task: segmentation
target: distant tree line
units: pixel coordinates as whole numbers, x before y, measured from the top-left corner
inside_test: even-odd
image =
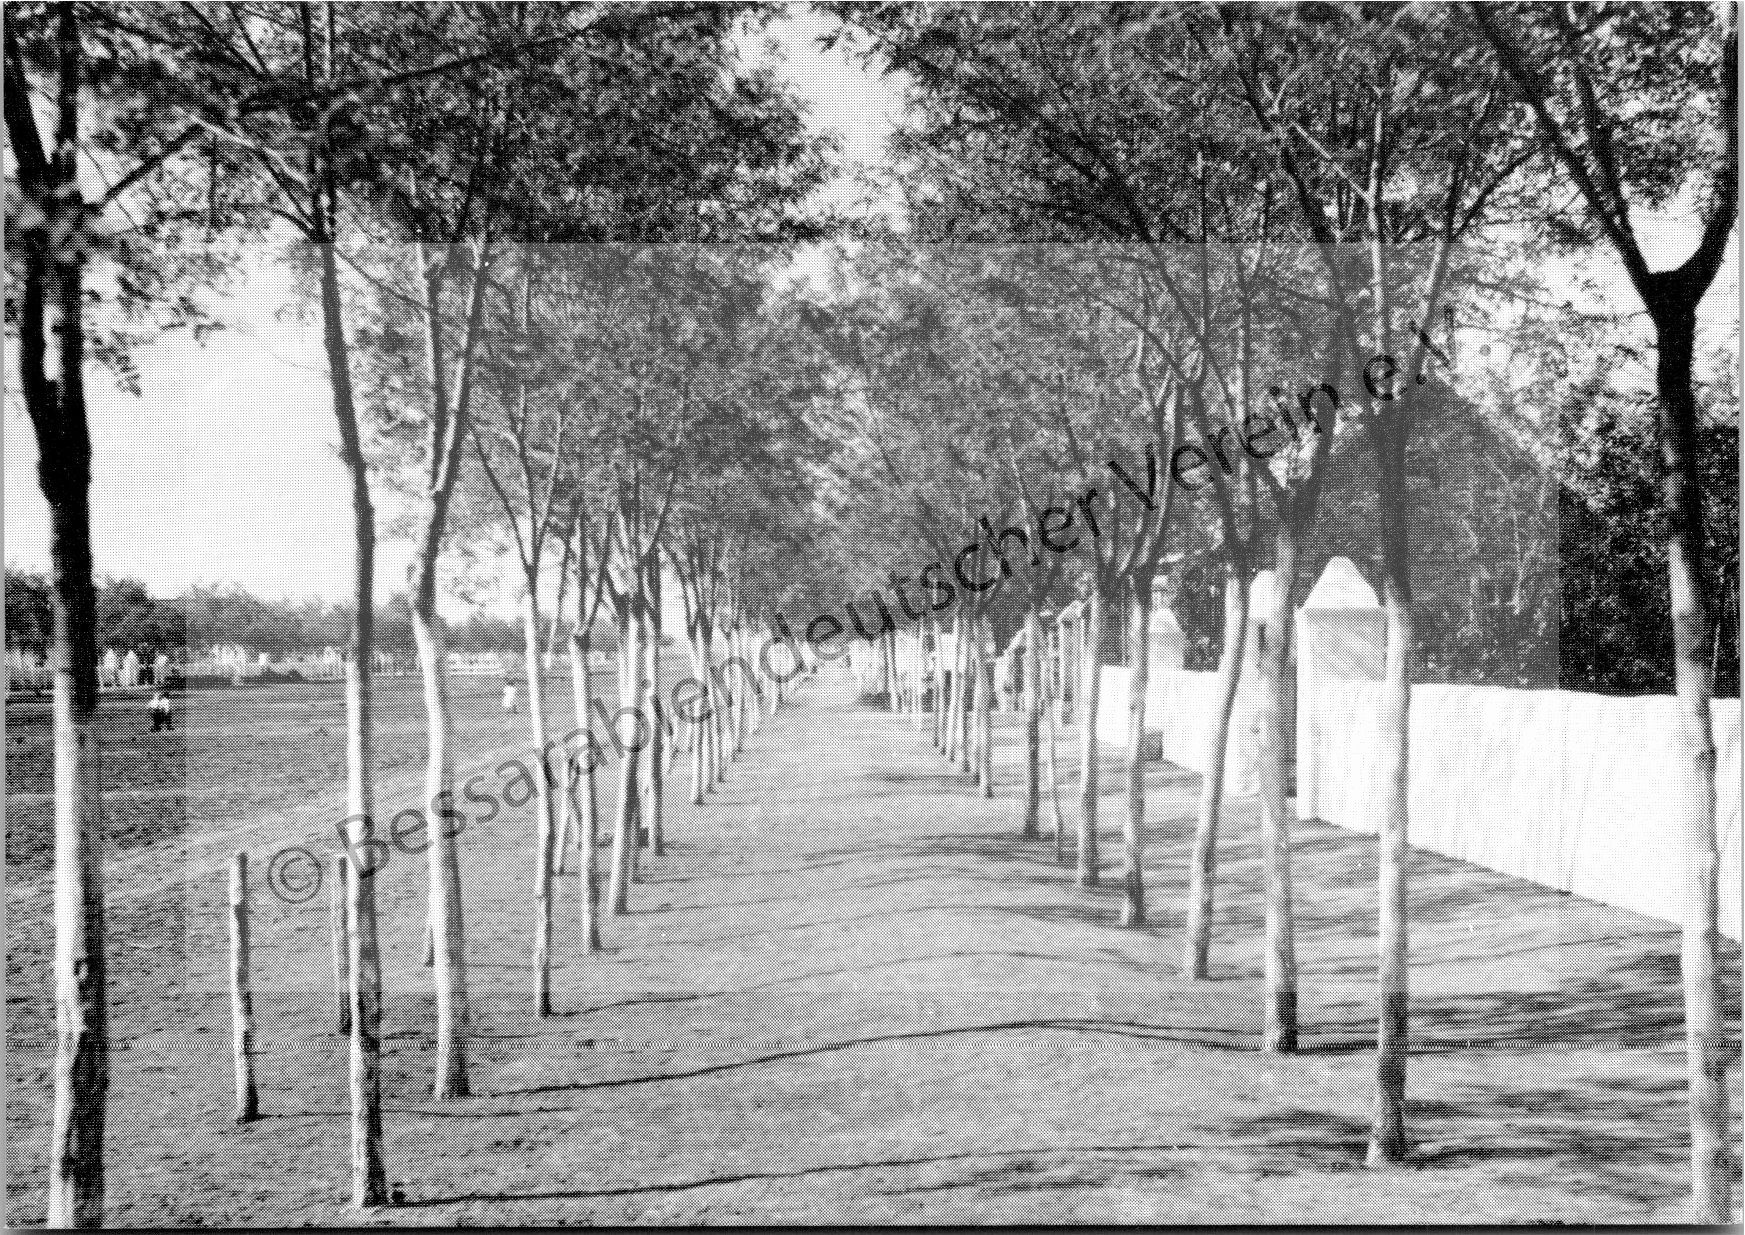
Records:
[[[233,585],[196,585],[171,598],[155,597],[140,580],[125,577],[101,580],[97,590],[97,647],[176,652],[233,644],[274,657],[318,653],[328,646],[344,648],[350,621],[349,606],[317,600],[267,600]],[[49,580],[41,574],[8,568],[5,572],[6,646],[45,657],[54,640]],[[519,650],[523,635],[517,623],[475,611],[449,631],[448,648],[462,652]],[[377,607],[375,622],[381,651],[410,652],[414,648],[408,599],[402,594]]]

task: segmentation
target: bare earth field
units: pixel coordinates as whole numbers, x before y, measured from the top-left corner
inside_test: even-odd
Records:
[[[984,803],[907,720],[857,706],[850,685],[820,679],[755,735],[705,808],[689,806],[684,762],[668,788],[670,853],[648,862],[628,918],[604,919],[605,955],[579,954],[577,876],[561,878],[552,1019],[531,1016],[532,808],[474,817],[462,841],[473,1010],[472,1099],[430,1101],[432,999],[421,956],[424,859],[396,853],[379,876],[386,1001],[384,1098],[389,1170],[400,1203],[363,1220],[389,1223],[834,1222],[1681,1222],[1687,1176],[1677,930],[1423,853],[1412,857],[1413,1040],[1409,1167],[1375,1174],[1362,1166],[1373,1061],[1374,841],[1322,825],[1300,827],[1296,847],[1305,1050],[1291,1058],[1260,1055],[1258,813],[1252,801],[1227,805],[1212,980],[1180,978],[1181,914],[1196,778],[1168,764],[1152,768],[1148,927],[1119,928],[1119,781],[1110,751],[1102,829],[1105,888],[1078,889],[1050,843],[1018,836],[1019,724],[998,716],[1000,798]],[[174,735],[151,735],[142,702],[106,704],[111,1020],[108,1221],[116,1226],[350,1224],[344,1041],[335,1034],[324,890],[301,905],[274,900],[262,885],[269,856],[289,843],[327,852],[343,797],[343,723],[338,685],[252,688],[190,697]],[[7,1116],[10,1221],[41,1223],[52,1037],[47,709],[30,700],[7,706]],[[237,848],[255,862],[254,976],[262,1120],[232,1124],[223,866]],[[419,798],[423,730],[414,681],[380,683],[382,818]],[[502,716],[491,679],[456,682],[460,779],[522,752],[526,718]],[[1740,952],[1728,945],[1730,1029],[1737,1045]],[[549,709],[555,736],[573,716],[560,673]]]

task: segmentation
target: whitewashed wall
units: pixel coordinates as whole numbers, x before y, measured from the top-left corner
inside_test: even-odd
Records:
[[[1410,836],[1412,845],[1669,922],[1683,921],[1683,837],[1670,806],[1677,799],[1672,696],[1618,698],[1570,691],[1424,685],[1413,687],[1411,731]],[[1314,762],[1316,794],[1298,799],[1298,815],[1373,833],[1372,797],[1379,686],[1373,682],[1345,680],[1318,684],[1312,737],[1298,752],[1299,767]],[[1721,840],[1720,902],[1723,934],[1741,939],[1741,708],[1737,700],[1714,703],[1713,726],[1717,747],[1717,825]]]
[[[1211,736],[1219,706],[1217,671],[1190,671],[1180,668],[1185,658],[1185,638],[1167,602],[1154,601],[1150,633],[1151,651],[1145,718],[1145,729],[1160,736],[1163,759],[1203,775],[1208,765]],[[1227,796],[1251,796],[1259,792],[1254,725],[1258,641],[1254,634],[1274,574],[1270,569],[1259,573],[1252,587],[1251,621],[1226,750],[1224,791]],[[1102,666],[1097,733],[1100,742],[1124,747],[1127,738],[1130,670],[1122,666]]]
[[[1160,735],[1164,760],[1204,775],[1218,701],[1217,672],[1150,669],[1145,714],[1146,731]],[[1259,792],[1252,735],[1253,705],[1251,687],[1246,680],[1240,685],[1225,758],[1225,795],[1246,796]],[[1100,742],[1124,748],[1129,725],[1130,670],[1120,666],[1102,666],[1097,731]]]
[[[1412,691],[1410,747],[1410,837],[1411,845],[1668,922],[1681,923],[1683,913],[1683,837],[1671,813],[1677,773],[1672,696],[1611,697],[1581,692],[1421,684]],[[1373,593],[1348,561],[1336,558],[1298,612],[1297,815],[1371,834],[1383,626]],[[1165,759],[1202,774],[1216,701],[1216,674],[1154,668],[1146,706],[1146,729],[1160,734]],[[1722,933],[1742,939],[1741,706],[1736,699],[1713,704],[1721,868],[1719,890]],[[1226,767],[1227,793],[1257,793],[1252,733],[1252,655],[1238,697]],[[1097,731],[1101,742],[1126,743],[1129,672],[1124,667],[1103,666]]]

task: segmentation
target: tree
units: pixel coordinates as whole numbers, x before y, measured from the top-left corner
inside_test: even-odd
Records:
[[[530,398],[536,350],[533,313],[535,271],[524,267],[519,273],[515,343],[492,390],[495,417],[470,430],[480,468],[497,500],[522,572],[522,614],[530,735],[538,772],[535,784],[536,800],[534,982],[535,1016],[550,1016],[550,945],[557,816],[545,721],[540,589],[545,549],[553,533],[561,535],[559,499],[571,468],[564,441],[578,407],[568,399]]]
[[[143,584],[133,579],[107,580],[100,585],[97,604],[99,645],[156,649],[180,649],[185,645],[187,633],[184,616],[172,605],[152,597]]]
[[[1716,277],[1735,225],[1739,195],[1737,9],[1670,5],[1642,11],[1534,9],[1516,5],[1497,13],[1475,5],[1468,10],[1533,119],[1535,130],[1621,262],[1655,329],[1662,489],[1683,774],[1675,810],[1682,826],[1687,871],[1683,958],[1694,1216],[1701,1223],[1730,1219],[1733,1169],[1729,1158],[1725,1031],[1719,971],[1715,755],[1711,725],[1710,605],[1716,589],[1706,559],[1699,410],[1691,377],[1698,306]],[[1700,236],[1691,255],[1672,267],[1652,271],[1642,251],[1631,201],[1653,206],[1692,186],[1702,195]]]
[[[39,656],[46,656],[53,644],[54,626],[52,587],[49,581],[39,574],[7,569],[5,577],[5,625],[7,646],[29,651]]]
[[[84,394],[84,286],[86,209],[78,181],[83,47],[78,11],[67,4],[56,15],[53,131],[47,143],[39,133],[23,54],[12,22],[5,31],[5,114],[17,184],[30,215],[22,221],[24,278],[18,316],[20,385],[38,442],[40,486],[50,506],[53,573],[55,763],[55,965],[57,1046],[48,1210],[50,1227],[103,1225],[103,1135],[108,1082],[101,767],[94,722],[98,700],[95,596],[89,530],[90,443]]]
[[[1313,10],[1261,16],[1224,7],[1218,17],[1236,96],[1271,150],[1326,279],[1333,323],[1346,366],[1363,377],[1353,412],[1374,448],[1387,645],[1381,712],[1378,893],[1380,928],[1377,1075],[1369,1163],[1381,1167],[1406,1157],[1405,1094],[1408,1022],[1407,867],[1410,680],[1415,648],[1406,452],[1431,336],[1427,332],[1449,283],[1456,245],[1486,218],[1495,197],[1533,153],[1498,127],[1499,84],[1484,74],[1473,41],[1445,10],[1405,10],[1383,24],[1382,10]],[[1400,301],[1416,301],[1407,332],[1399,331]]]
[[[98,362],[132,385],[130,314],[157,328],[191,324],[198,316],[180,283],[192,268],[177,246],[177,223],[185,218],[186,152],[193,129],[170,120],[159,104],[173,70],[108,19],[71,4],[10,9],[4,37],[4,117],[8,140],[8,326],[16,340],[18,386],[37,441],[39,483],[50,510],[55,740],[55,968],[57,1043],[47,1219],[50,1226],[95,1226],[103,1223],[105,1114],[108,1080],[101,756],[97,736],[97,594],[92,572],[89,515],[91,448],[85,393],[86,365]],[[120,236],[104,237],[109,216],[128,210],[138,225]],[[118,276],[107,293],[86,278],[94,258]],[[93,329],[91,305],[116,309]]]

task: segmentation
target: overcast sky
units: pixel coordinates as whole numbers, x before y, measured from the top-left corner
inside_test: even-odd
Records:
[[[90,388],[94,462],[92,520],[98,573],[137,577],[157,594],[173,594],[194,583],[234,583],[266,597],[342,599],[349,593],[351,535],[347,484],[335,451],[336,433],[315,324],[297,320],[286,274],[265,251],[224,306],[225,327],[201,346],[185,335],[170,337],[139,353],[144,395],[130,397],[96,374]],[[773,28],[774,54],[819,125],[841,136],[845,172],[826,192],[826,199],[847,206],[861,194],[854,171],[879,162],[899,106],[894,87],[838,50],[823,52],[813,41],[834,23],[800,8]],[[7,564],[33,570],[47,569],[47,511],[36,482],[36,445],[21,408],[9,397],[4,424],[4,554]],[[385,491],[377,497],[383,537],[378,556],[378,594],[384,597],[402,588],[410,547],[385,535],[393,501]],[[1669,219],[1645,231],[1649,259],[1654,264],[1680,256],[1695,239],[1688,226]],[[1705,304],[1706,316],[1730,317],[1738,283],[1732,261]],[[1634,294],[1618,279],[1612,305],[1636,308]],[[506,587],[490,608],[501,611],[514,602]],[[449,604],[449,617],[463,616],[463,607]]]

